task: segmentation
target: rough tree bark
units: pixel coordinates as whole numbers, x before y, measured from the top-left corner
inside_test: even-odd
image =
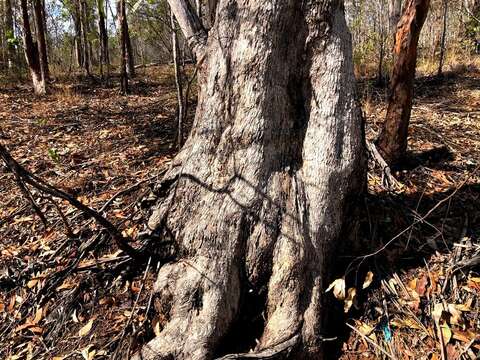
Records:
[[[15,63],[16,53],[15,45],[11,42],[14,38],[14,24],[13,20],[12,1],[10,0],[5,0],[5,31],[7,38],[7,58],[8,68],[13,68]]]
[[[27,0],[21,0],[20,4],[21,4],[23,31],[24,48],[26,60],[31,74],[34,91],[37,95],[42,95],[46,93],[46,82],[44,76],[42,76],[42,73],[38,48],[33,39],[31,31],[28,11],[28,7]]]
[[[129,30],[125,3],[121,5],[119,0],[117,3],[117,9],[123,9],[123,13],[118,15],[117,23],[117,27],[121,35],[122,33],[124,37],[126,62],[126,72],[129,77],[135,77],[135,71],[133,51]]]
[[[82,54],[82,60],[83,60],[82,64],[86,75],[89,76],[91,75],[90,68],[90,57],[88,37],[87,23],[88,21],[88,12],[86,0],[79,0],[80,16],[80,26],[81,34],[82,42],[81,40],[82,48],[81,46]]]
[[[215,16],[217,5],[219,0],[208,0],[208,12],[209,22],[212,27],[215,21]]]
[[[45,35],[43,3],[41,0],[33,0],[34,17],[36,30],[37,43],[38,51],[40,59],[40,66],[42,75],[47,82],[49,78],[49,69],[47,51],[46,37]]]
[[[168,0],[183,33],[198,60],[199,98],[193,128],[185,144],[157,189],[164,196],[149,219],[149,227],[163,238],[171,236],[177,245],[177,260],[161,267],[155,286],[161,334],[144,347],[137,358],[189,360],[210,359],[229,350],[219,351],[218,346],[244,311],[244,295],[252,293],[265,298],[265,321],[256,351],[260,354],[290,351],[291,359],[322,359],[325,314],[321,308],[325,300],[324,292],[336,247],[347,242],[356,223],[353,211],[365,185],[364,143],[361,114],[356,103],[350,36],[344,19],[343,0],[310,1],[284,0],[219,0],[216,21],[208,36],[187,0]]]
[[[378,139],[377,144],[379,150],[387,162],[391,165],[400,161],[405,155],[407,147],[408,131],[408,127],[410,119],[413,96],[413,87],[415,75],[417,56],[417,48],[419,36],[427,15],[429,6],[430,0],[408,0],[405,5],[403,14],[398,25],[395,39],[394,52],[394,65],[391,78],[387,112],[386,119]]]
[[[172,36],[172,54],[174,67],[175,79],[177,94],[177,107],[178,111],[177,128],[177,145],[179,150],[183,144],[183,128],[184,110],[183,89],[181,76],[180,72],[179,55],[179,49],[177,29],[174,13],[171,10],[170,20]]]

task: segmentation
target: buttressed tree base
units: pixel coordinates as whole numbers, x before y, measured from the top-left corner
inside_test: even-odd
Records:
[[[178,247],[178,259],[161,267],[156,284],[161,333],[137,354],[137,359],[210,359],[218,355],[217,349],[242,311],[242,293],[254,292],[265,295],[265,322],[256,352],[274,352],[278,345],[294,359],[322,359],[323,312],[324,293],[336,248],[347,241],[355,227],[354,209],[365,183],[364,143],[361,114],[356,103],[351,41],[344,17],[343,1],[288,1],[262,0],[244,1],[220,0],[217,5],[214,27],[207,34],[188,2],[171,0],[170,5],[198,60],[199,72],[199,94],[197,111],[191,134],[161,183],[171,183],[166,196],[158,205],[149,222],[150,229],[175,241]]]

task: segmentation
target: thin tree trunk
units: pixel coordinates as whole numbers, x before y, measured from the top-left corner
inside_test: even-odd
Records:
[[[4,1],[0,1],[0,57],[1,55],[0,62],[0,70],[4,70],[4,65],[8,63],[8,56],[7,51],[8,53],[7,42],[7,38],[4,19],[5,9],[5,5]]]
[[[98,25],[100,49],[100,62],[101,74],[103,78],[103,66],[105,65],[107,69],[107,79],[109,75],[109,67],[108,44],[108,36],[106,28],[105,13],[104,0],[97,0],[98,18]]]
[[[443,18],[442,31],[440,47],[439,65],[438,68],[437,75],[440,76],[443,74],[443,69],[445,53],[446,34],[447,28],[448,4],[448,0],[443,0]]]
[[[117,3],[117,8],[118,18],[120,33],[121,60],[121,66],[120,70],[121,76],[121,91],[123,94],[127,94],[129,90],[128,87],[127,63],[127,59],[126,28],[124,25],[125,19],[125,0],[119,0]]]
[[[88,14],[86,0],[79,0],[80,4],[80,27],[82,39],[82,51],[83,67],[86,75],[89,76],[91,75],[90,70],[90,63],[89,48],[88,33],[87,28]]]
[[[81,23],[81,12],[79,2],[75,0],[74,4],[75,8],[72,13],[73,23],[74,21],[75,37],[75,44],[76,64],[78,68],[83,68],[83,45]]]
[[[172,49],[175,78],[176,87],[177,93],[178,124],[177,133],[177,145],[179,150],[183,144],[183,126],[184,112],[183,93],[183,89],[179,63],[179,51],[178,38],[175,19],[173,12],[172,11],[170,17],[171,21],[172,41]]]
[[[35,94],[42,95],[46,93],[46,83],[45,79],[42,75],[41,65],[40,60],[38,48],[33,40],[30,25],[27,0],[21,0],[21,5],[23,28],[23,35],[25,55],[32,79],[33,86]]]
[[[417,56],[417,48],[419,36],[427,15],[430,0],[408,0],[405,6],[403,14],[397,29],[394,51],[394,66],[390,86],[390,95],[388,101],[388,105],[386,119],[377,142],[379,150],[389,164],[395,164],[403,158],[406,152],[408,135],[408,128],[411,112],[413,96],[413,87],[415,75]]]
[[[49,69],[47,53],[47,49],[44,24],[44,20],[41,0],[33,0],[34,17],[36,29],[37,43],[40,60],[40,64],[42,75],[47,82],[49,78]]]
[[[266,0],[251,0],[238,6],[236,1],[219,0],[215,25],[209,32],[209,40],[197,16],[189,10],[188,0],[168,0],[178,22],[198,61],[199,96],[196,115],[191,134],[157,189],[162,198],[149,221],[149,228],[162,238],[175,241],[177,260],[161,267],[155,286],[161,333],[144,348],[136,358],[189,360],[212,359],[230,350],[225,340],[236,321],[243,316],[252,297],[264,304],[254,316],[265,317],[258,343],[255,347],[255,354],[289,352],[290,359],[322,359],[325,328],[330,309],[325,307],[325,289],[331,279],[330,273],[338,246],[352,246],[349,241],[356,224],[354,211],[365,184],[364,144],[361,113],[356,103],[351,41],[344,17],[342,1],[328,0],[311,2]],[[236,343],[255,343],[255,334],[248,328],[235,337]]]
[[[133,49],[129,30],[127,17],[126,12],[123,16],[124,20],[125,33],[126,39],[127,62],[127,73],[130,78],[136,77],[135,76],[135,66]]]
[[[7,58],[8,68],[10,69],[14,67],[16,55],[16,50],[14,45],[12,41],[15,37],[14,30],[13,13],[12,8],[12,4],[11,0],[5,0],[5,30],[7,41]]]

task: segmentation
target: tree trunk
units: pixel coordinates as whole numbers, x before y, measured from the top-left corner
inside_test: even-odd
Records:
[[[125,47],[126,65],[126,72],[129,77],[134,77],[135,75],[134,61],[133,52],[129,31],[125,4],[122,5],[120,4],[121,0],[117,2],[117,9],[123,9],[123,13],[118,16],[117,22],[118,22],[117,26],[121,34],[124,38]]]
[[[448,5],[448,0],[443,0],[443,17],[442,32],[440,46],[439,66],[438,67],[437,75],[440,76],[443,74],[443,69],[445,53],[445,49],[446,35],[447,27]]]
[[[80,6],[78,1],[74,1],[74,9],[72,13],[73,23],[74,23],[75,37],[74,42],[75,40],[75,46],[76,64],[78,68],[83,68],[83,47],[81,23],[81,13]]]
[[[135,66],[133,49],[129,30],[127,17],[126,12],[123,14],[126,40],[126,44],[127,64],[127,73],[130,78],[136,77],[135,76]]]
[[[177,144],[179,150],[183,144],[183,125],[184,113],[183,90],[182,81],[180,72],[179,59],[179,50],[177,30],[175,19],[173,12],[171,12],[171,16],[172,46],[173,61],[174,67],[175,79],[177,94],[178,111]]]
[[[81,50],[82,50],[83,67],[86,75],[90,77],[90,59],[89,46],[87,26],[88,16],[87,5],[86,0],[79,0],[80,4],[80,26],[82,41],[82,46]]]
[[[159,313],[161,334],[144,347],[136,358],[190,360],[211,359],[231,349],[218,350],[236,321],[245,314],[245,296],[254,295],[264,299],[265,320],[255,352],[261,353],[289,351],[291,359],[322,359],[326,314],[323,304],[336,249],[348,242],[356,223],[353,211],[365,185],[364,143],[361,114],[356,102],[350,36],[345,21],[342,1],[328,0],[311,2],[270,0],[253,0],[240,3],[234,0],[219,0],[216,21],[206,41],[206,33],[196,15],[188,10],[188,0],[168,0],[176,18],[198,61],[199,94],[197,110],[192,132],[156,191],[166,195],[150,217],[149,228],[164,238],[172,237],[177,247],[177,260],[161,267],[155,286],[157,294],[156,309]],[[242,343],[251,332],[243,331],[237,342]]]
[[[107,69],[107,79],[109,75],[109,57],[108,40],[108,36],[106,28],[105,13],[105,8],[103,0],[97,0],[98,18],[98,25],[100,49],[100,65],[102,77],[103,77],[103,66],[105,65]]]
[[[390,91],[386,119],[377,142],[379,150],[389,164],[394,164],[400,161],[404,157],[407,148],[408,128],[411,112],[413,96],[413,87],[415,75],[417,56],[417,48],[419,36],[427,15],[430,0],[408,0],[405,6],[403,15],[398,25],[395,41],[394,52],[394,65],[390,85]]]
[[[23,28],[23,32],[24,48],[26,60],[29,67],[30,72],[32,79],[33,86],[35,94],[42,95],[46,93],[46,83],[45,79],[42,75],[42,73],[38,48],[33,40],[30,25],[27,0],[21,0],[21,5]]]
[[[16,53],[15,45],[13,43],[14,37],[15,39],[13,17],[12,4],[11,0],[5,0],[5,30],[7,41],[7,61],[9,69],[13,68],[15,63]]]
[[[121,75],[121,91],[124,95],[128,93],[128,87],[127,64],[127,60],[126,27],[124,26],[125,18],[125,0],[119,0],[117,3],[117,8],[118,18],[120,33],[121,60],[121,67],[120,71]]]
[[[33,0],[34,17],[37,34],[36,32],[38,51],[40,59],[40,66],[42,75],[47,82],[49,78],[49,70],[47,53],[47,49],[45,33],[43,13],[42,4],[42,0]]]

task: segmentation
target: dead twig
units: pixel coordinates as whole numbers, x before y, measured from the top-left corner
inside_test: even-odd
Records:
[[[299,338],[300,336],[297,334],[291,338],[272,347],[256,353],[247,353],[229,354],[215,360],[230,360],[237,359],[235,360],[244,359],[273,359],[281,357],[290,351],[294,347],[298,344]]]
[[[353,326],[347,323],[345,324],[354,331],[370,344],[380,351],[389,358],[395,360],[395,357],[391,354],[389,353],[380,346],[377,344],[372,340],[363,334]]]
[[[426,213],[422,216],[415,219],[412,224],[407,227],[392,238],[390,240],[375,251],[366,255],[357,257],[348,265],[346,272],[347,273],[349,272],[350,268],[354,263],[354,262],[359,260],[359,266],[367,259],[375,256],[379,254],[383,251],[389,246],[396,240],[404,234],[408,232],[411,228],[415,226],[416,224],[424,222],[429,216],[441,206],[455,196],[458,192],[468,181],[480,168],[480,163],[473,171],[469,173],[463,181],[457,186],[453,192],[441,200]]]
[[[368,141],[367,140],[366,145],[367,149],[371,155],[374,160],[380,165],[382,173],[382,184],[389,190],[393,190],[397,189],[401,187],[401,185],[395,178],[392,174],[389,166],[379,152],[374,144]]]
[[[167,170],[163,170],[160,174],[155,175],[143,180],[142,180],[131,186],[118,192],[111,197],[101,208],[98,212],[101,213],[103,212],[112,204],[114,200],[121,196],[124,196],[137,189],[142,185],[147,182],[151,181],[157,177],[163,175],[166,171]]]

